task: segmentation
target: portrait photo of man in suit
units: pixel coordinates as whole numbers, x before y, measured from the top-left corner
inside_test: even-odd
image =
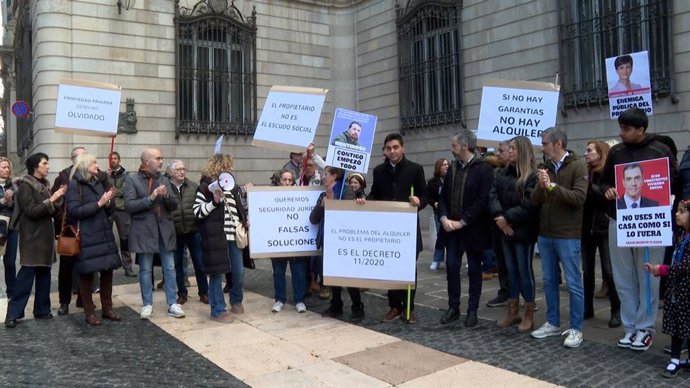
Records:
[[[623,185],[625,190],[625,194],[617,200],[617,209],[630,209],[650,207],[655,207],[660,205],[657,201],[642,196],[643,178],[643,173],[641,165],[638,163],[631,163],[624,166],[623,177]]]

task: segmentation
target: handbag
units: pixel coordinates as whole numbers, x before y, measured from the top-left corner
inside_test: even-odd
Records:
[[[244,224],[236,220],[235,237],[235,241],[238,248],[243,249],[249,245],[248,237],[248,233],[247,229]]]
[[[63,208],[63,212],[60,232],[57,238],[57,242],[56,253],[62,256],[79,256],[80,252],[80,238],[79,234],[80,230],[80,222],[78,222],[76,230],[72,225],[66,225],[67,207],[66,203]],[[79,187],[80,191],[80,197],[81,195],[81,187]]]
[[[72,225],[64,225],[62,228],[57,241],[57,253],[62,256],[78,256],[80,253],[80,247],[79,226],[76,230]],[[67,234],[67,232],[71,233],[71,236]]]

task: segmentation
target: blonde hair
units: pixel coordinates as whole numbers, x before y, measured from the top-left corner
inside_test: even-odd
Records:
[[[89,179],[92,177],[89,174],[88,169],[91,164],[96,161],[96,157],[94,155],[86,153],[81,153],[76,159],[73,167],[69,177],[70,181],[74,176],[75,172],[79,172],[84,178]]]
[[[0,157],[0,163],[3,162],[7,162],[9,167],[10,173],[8,179],[10,179],[12,175],[13,171],[13,167],[12,163],[10,159],[6,157]]]
[[[207,162],[205,167],[204,174],[205,175],[213,180],[218,179],[221,173],[226,172],[233,167],[233,158],[228,154],[216,154],[211,156]]]
[[[536,169],[536,160],[534,154],[533,147],[530,139],[524,136],[517,136],[510,140],[515,143],[515,148],[517,152],[517,159],[514,163],[517,171],[517,176],[516,189],[520,196],[523,197],[527,181],[530,176]]]

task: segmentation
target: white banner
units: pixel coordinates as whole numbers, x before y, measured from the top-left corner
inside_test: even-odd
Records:
[[[417,232],[417,209],[405,203],[397,202],[367,201],[366,205],[359,205],[352,201],[327,200],[325,211],[323,262],[324,283],[329,285],[352,286],[367,286],[379,288],[406,288],[410,283],[414,288]]]
[[[648,116],[653,115],[653,110],[649,66],[648,51],[642,51],[623,55],[616,57],[607,58],[605,62],[609,92],[610,118],[617,120],[618,116],[624,111],[633,108],[639,108],[645,111]]]
[[[119,86],[115,85],[86,81],[68,80],[61,80],[58,91],[55,120],[55,131],[60,132],[99,136],[116,136],[118,123],[121,92]]]
[[[477,137],[484,140],[499,141],[508,140],[517,136],[524,136],[529,137],[533,145],[541,145],[541,136],[544,130],[555,126],[558,106],[559,92],[559,87],[553,84],[540,82],[490,80],[485,82],[483,87]]]
[[[312,186],[281,187],[267,186],[261,187],[257,186],[248,191],[249,225],[249,237],[250,257],[255,258],[310,256],[320,253],[316,246],[316,237],[319,226],[311,224],[309,218],[312,208],[316,205],[319,195],[323,192],[323,188]]]
[[[264,105],[254,136],[252,145],[257,145],[288,150],[295,152],[303,152],[313,141],[317,128],[327,89],[301,88],[297,87],[273,86],[270,90]]]

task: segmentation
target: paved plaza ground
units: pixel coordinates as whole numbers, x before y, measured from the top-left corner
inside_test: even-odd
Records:
[[[14,329],[0,328],[2,359],[0,366],[0,386],[202,386],[225,387],[243,386],[266,387],[429,387],[433,386],[510,387],[564,386],[569,387],[611,387],[690,386],[690,373],[682,374],[675,380],[663,380],[659,374],[669,360],[662,350],[671,340],[659,332],[650,351],[639,353],[617,348],[615,342],[622,334],[622,329],[608,329],[608,300],[595,300],[595,319],[585,321],[583,345],[577,349],[563,349],[561,338],[534,339],[511,328],[499,330],[494,323],[504,315],[504,308],[488,308],[485,303],[496,295],[498,279],[484,281],[478,327],[467,329],[462,324],[463,319],[448,325],[440,325],[439,320],[447,306],[445,271],[429,271],[430,252],[424,251],[418,262],[417,324],[409,325],[400,321],[384,324],[378,320],[388,309],[384,290],[369,290],[363,296],[366,318],[358,325],[347,323],[349,299],[344,291],[345,311],[344,320],[324,318],[318,314],[329,305],[316,297],[307,297],[308,314],[297,314],[290,304],[279,314],[269,312],[273,301],[272,269],[268,260],[257,260],[257,268],[245,273],[245,314],[237,316],[234,324],[219,324],[208,320],[209,307],[197,301],[195,287],[190,288],[190,299],[184,307],[188,317],[179,320],[166,316],[162,291],[155,291],[155,313],[151,322],[137,318],[141,303],[137,279],[124,278],[122,269],[115,276],[114,300],[124,320],[93,328],[85,324],[81,310],[71,305],[69,316],[57,316],[57,292],[51,296],[55,318],[48,321],[25,320]],[[537,257],[534,263],[537,281],[536,325],[544,323],[545,305],[541,288],[540,261]],[[561,286],[562,329],[567,329],[568,303],[566,288]],[[462,275],[463,315],[467,299],[467,276]],[[57,289],[57,264],[53,270],[53,290]],[[0,298],[0,313],[4,316],[7,300]],[[31,303],[26,314],[31,317]],[[657,327],[662,323],[660,311]]]

